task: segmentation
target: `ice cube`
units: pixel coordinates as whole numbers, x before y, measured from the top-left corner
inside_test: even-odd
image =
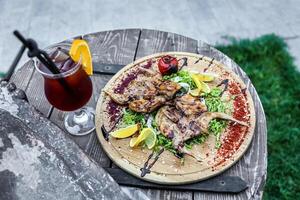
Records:
[[[69,55],[64,52],[60,49],[56,49],[51,55],[51,57],[55,63],[56,61],[57,63],[62,62],[68,59],[69,57]]]

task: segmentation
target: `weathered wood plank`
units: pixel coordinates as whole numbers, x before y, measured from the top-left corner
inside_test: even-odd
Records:
[[[113,199],[117,200],[122,199],[129,199],[121,190],[117,183],[98,165],[85,155],[83,151],[66,135],[56,126],[48,120],[40,115],[31,105],[16,96],[16,91],[10,90],[9,95],[6,86],[0,86],[0,139],[1,143],[0,154],[0,186],[1,190],[0,195],[0,199],[16,199],[20,198],[33,200],[48,199]]]
[[[142,31],[136,56],[136,59],[140,58],[144,56],[149,55],[160,52],[173,51],[184,51],[194,53],[198,52],[197,51],[197,41],[193,39],[183,36],[177,34],[159,31],[143,29]]]
[[[45,117],[49,117],[49,112],[52,107],[48,101],[45,95],[44,88],[44,79],[40,73],[39,75],[39,72],[35,70],[33,73],[32,78],[30,81],[26,90],[26,93],[30,104],[37,108]]]
[[[237,64],[225,55],[219,51],[205,43],[199,41],[198,46],[198,52],[205,55],[216,59],[224,64],[229,68],[235,72],[245,83],[252,96],[254,103],[256,114],[256,126],[254,136],[251,144],[249,148],[244,155],[236,164],[220,175],[221,176],[230,175],[234,175],[238,176],[242,178],[248,183],[249,187],[248,189],[241,193],[236,195],[230,194],[222,194],[206,193],[202,193],[194,192],[194,199],[238,199],[254,199],[262,197],[262,189],[265,183],[267,170],[267,155],[266,138],[267,134],[266,121],[263,109],[260,100],[256,91],[249,78]]]
[[[102,32],[96,33],[83,36],[83,37],[89,44],[94,64],[95,63],[120,64],[126,64],[132,62],[134,57],[135,52],[139,36],[140,30],[136,29],[120,30]],[[98,162],[104,167],[110,166],[110,161],[103,151],[97,139],[95,131],[90,134],[86,136],[79,137],[73,136],[69,136],[83,149],[94,159]],[[93,87],[93,95],[89,101],[88,106],[95,107],[101,90],[105,86],[106,82],[112,77],[109,75],[92,75]],[[54,108],[52,113],[50,119],[58,125],[59,127],[63,128],[63,120],[65,113]]]
[[[141,35],[136,55],[136,59],[148,55],[160,52],[171,51],[183,51],[187,52],[196,53],[197,51],[197,41],[187,37],[172,33],[163,32],[161,31],[150,30],[142,29]],[[144,191],[150,199],[192,199],[194,193],[190,192],[178,192],[176,191],[160,190],[144,189],[141,191]]]
[[[212,47],[202,42],[197,43],[197,41],[186,37],[175,34],[151,30],[142,30],[140,35],[140,30],[120,30],[96,33],[83,36],[89,43],[93,56],[93,61],[114,64],[126,64],[132,62],[135,58],[139,58],[154,53],[166,51],[184,51],[198,53],[212,57],[230,67],[244,80],[250,91],[253,97],[256,109],[257,124],[253,141],[245,155],[239,162],[223,174],[238,175],[248,182],[250,188],[245,192],[238,195],[207,193],[196,193],[186,192],[186,193],[162,190],[143,190],[126,187],[134,197],[135,191],[143,191],[152,199],[242,199],[261,198],[266,176],[266,163],[267,159],[266,138],[266,123],[262,107],[260,101],[254,88],[245,73],[229,58]],[[26,92],[31,103],[45,114],[47,115],[51,107],[44,95],[42,76],[35,72],[32,65],[28,64],[13,75],[11,80],[15,81],[19,88],[23,89],[27,88]],[[78,137],[74,139],[94,159],[104,166],[109,166],[110,162],[101,147],[94,132],[86,138]],[[94,94],[89,103],[92,106],[96,104],[101,89],[110,78],[112,76],[97,75],[92,76],[93,84],[93,92]],[[63,113],[55,109],[50,119],[62,127]],[[139,45],[135,56],[135,50],[138,42]],[[33,74],[31,80],[27,86],[31,74]]]
[[[27,87],[29,82],[32,77],[34,70],[33,62],[34,61],[30,60],[24,64],[23,67],[16,71],[12,76],[10,80],[10,81],[15,83],[18,88],[23,90],[25,91]]]
[[[77,144],[93,158],[104,167],[108,167],[110,165],[110,161],[106,155],[103,151],[97,139],[96,133],[94,130],[91,134],[83,136],[78,137],[78,136],[69,135]],[[91,77],[93,84],[93,95],[90,99],[87,105],[94,108],[96,105],[97,101],[99,97],[100,91],[108,80],[109,80],[111,76],[106,75],[98,76],[100,75],[95,75]],[[59,111],[58,109],[54,109],[51,115],[50,120],[66,131],[64,128],[64,119],[66,112]]]

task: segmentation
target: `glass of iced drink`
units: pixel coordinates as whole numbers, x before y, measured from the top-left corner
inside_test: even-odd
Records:
[[[94,112],[92,108],[88,107],[83,107],[89,100],[92,95],[92,81],[82,66],[81,59],[76,63],[69,55],[70,44],[59,44],[50,47],[45,50],[60,72],[59,74],[52,74],[42,63],[35,59],[35,64],[36,70],[44,77],[44,89],[47,100],[56,108],[62,111],[68,111],[64,118],[64,124],[67,131],[73,135],[85,135],[94,130]]]

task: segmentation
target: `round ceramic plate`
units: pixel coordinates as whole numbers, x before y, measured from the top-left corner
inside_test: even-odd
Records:
[[[234,72],[230,71],[227,67],[211,58],[196,54],[181,52],[166,52],[152,55],[142,58],[126,66],[113,77],[102,90],[97,104],[96,113],[96,130],[98,138],[104,150],[113,162],[121,168],[131,174],[144,180],[162,184],[181,184],[190,183],[209,178],[218,174],[227,169],[240,159],[247,149],[253,137],[255,125],[255,112],[252,98],[244,83]],[[158,59],[165,55],[170,55],[179,59],[183,70],[213,73],[218,75],[216,79],[208,85],[211,87],[217,86],[227,78],[229,82],[228,87],[226,92],[229,97],[233,99],[233,117],[240,120],[247,122],[248,126],[244,126],[230,122],[221,137],[222,145],[219,149],[215,149],[215,137],[211,133],[204,143],[193,146],[192,152],[200,156],[202,161],[200,162],[189,156],[185,156],[184,163],[172,153],[166,150],[161,153],[158,160],[151,168],[145,176],[141,177],[141,170],[153,151],[146,148],[130,148],[129,145],[130,138],[121,139],[117,139],[109,137],[109,141],[105,139],[101,127],[105,127],[105,130],[112,131],[121,114],[123,107],[115,103],[104,91],[118,92],[118,95],[122,95],[122,90],[118,90],[119,86],[125,87],[139,75],[138,68],[141,67],[150,68],[157,70]],[[148,164],[154,161],[152,157]]]

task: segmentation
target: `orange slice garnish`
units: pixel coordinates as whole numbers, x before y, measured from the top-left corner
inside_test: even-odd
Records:
[[[93,73],[92,59],[88,44],[87,43],[85,40],[75,39],[72,43],[69,53],[69,54],[71,57],[75,62],[79,62],[79,61],[81,57],[81,63],[84,69],[88,75],[92,75]]]

